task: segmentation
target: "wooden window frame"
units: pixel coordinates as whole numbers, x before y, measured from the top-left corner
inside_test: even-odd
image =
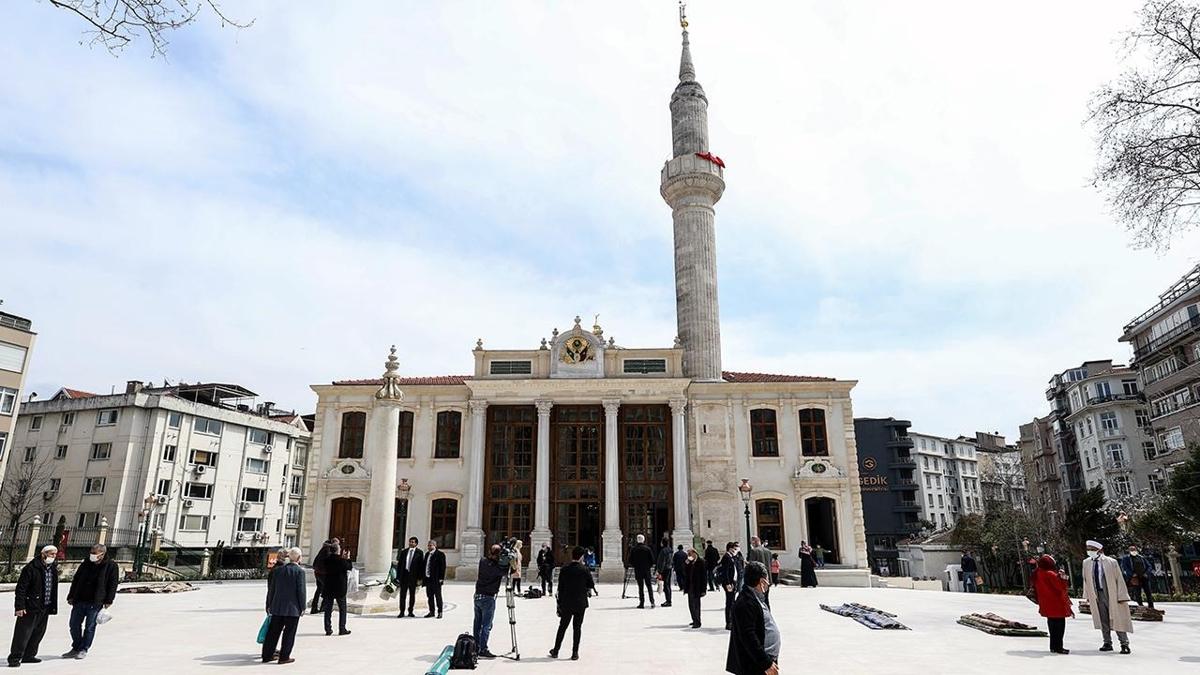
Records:
[[[749,414],[751,437],[751,456],[757,458],[778,458],[780,455],[778,437],[778,412],[772,408],[763,407],[751,409]],[[763,417],[770,417],[770,420],[756,419],[756,416]]]
[[[459,410],[443,410],[438,412],[435,419],[436,423],[434,454],[434,459],[461,459],[462,421],[463,413]]]
[[[825,410],[821,408],[805,408],[798,411],[797,416],[800,438],[801,455],[807,457],[829,457],[829,444]],[[806,416],[813,418],[806,420]]]
[[[771,497],[755,499],[755,514],[757,530],[757,535],[763,540],[767,541],[772,551],[788,551],[786,544],[786,530],[783,500]],[[773,522],[768,518],[764,518],[763,506],[772,505],[778,507],[778,522]],[[778,538],[766,534],[767,528],[778,529]]]
[[[413,455],[413,432],[415,424],[415,416],[414,411],[402,410],[399,412],[398,427],[397,459],[412,459]]]
[[[430,505],[430,532],[429,539],[434,540],[440,549],[453,550],[457,548],[458,524],[458,513],[459,499],[452,497],[438,497],[431,500]],[[439,513],[439,506],[443,508]]]
[[[364,455],[367,415],[365,411],[351,410],[342,413],[339,437],[338,454],[338,459],[362,459]],[[353,425],[347,422],[352,419],[356,421]],[[360,418],[362,422],[361,427],[356,423]]]

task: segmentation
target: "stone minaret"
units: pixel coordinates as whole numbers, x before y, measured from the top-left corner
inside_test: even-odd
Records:
[[[672,208],[678,336],[684,350],[684,374],[700,381],[721,381],[721,359],[714,221],[714,205],[721,197],[725,186],[720,161],[709,153],[707,113],[707,100],[696,76],[690,53],[686,21],[681,12],[682,48],[679,81],[670,101],[674,157],[662,168],[660,194]]]

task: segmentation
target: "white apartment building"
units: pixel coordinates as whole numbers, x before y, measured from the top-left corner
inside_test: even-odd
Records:
[[[919,486],[922,519],[932,522],[937,529],[952,527],[962,515],[983,512],[980,488],[977,456],[975,444],[967,438],[952,439],[910,431],[918,458]]]
[[[287,498],[284,519],[283,541],[286,546],[297,546],[300,540],[300,533],[303,526],[303,519],[307,481],[306,473],[310,458],[311,441],[309,436],[295,439],[289,463],[289,472],[287,490]],[[314,415],[301,416],[292,415],[272,416],[274,420],[294,424],[298,419],[311,434],[313,427]]]
[[[15,455],[4,480],[17,480],[39,462],[49,464],[50,483],[45,488],[42,521],[52,523],[64,515],[68,528],[94,528],[104,519],[109,524],[111,542],[119,546],[135,543],[149,495],[151,527],[162,535],[164,549],[195,552],[223,542],[234,551],[281,545],[285,529],[285,513],[296,500],[289,498],[293,473],[292,456],[307,451],[309,431],[300,417],[273,410],[269,402],[251,408],[254,393],[234,384],[205,384],[150,387],[131,380],[123,393],[102,395],[64,388],[49,399],[23,405],[13,446]],[[294,542],[298,525],[290,531]]]
[[[1102,486],[1108,498],[1121,498],[1146,489],[1157,491],[1164,485],[1165,478],[1150,462],[1157,456],[1154,434],[1148,431],[1151,424],[1150,408],[1140,391],[1137,371],[1122,365],[1115,365],[1110,361],[1094,361],[1085,363],[1062,374],[1062,381],[1068,382],[1066,423],[1073,428],[1080,457],[1085,487]]]

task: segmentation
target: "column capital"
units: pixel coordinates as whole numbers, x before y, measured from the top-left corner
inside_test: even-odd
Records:
[[[617,415],[621,403],[620,399],[603,399],[602,402],[606,415]]]
[[[687,399],[671,399],[669,402],[670,407],[674,415],[681,415],[685,412],[687,404]]]
[[[472,399],[468,401],[469,410],[474,414],[483,414],[486,410],[488,406],[488,401],[483,399]]]
[[[553,405],[553,401],[547,400],[535,400],[535,405],[539,416],[548,416],[551,412]]]

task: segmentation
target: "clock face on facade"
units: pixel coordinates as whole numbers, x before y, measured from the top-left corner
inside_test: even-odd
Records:
[[[563,363],[572,364],[577,364],[592,360],[594,357],[590,341],[583,337],[577,336],[567,339],[563,344],[560,358]]]

